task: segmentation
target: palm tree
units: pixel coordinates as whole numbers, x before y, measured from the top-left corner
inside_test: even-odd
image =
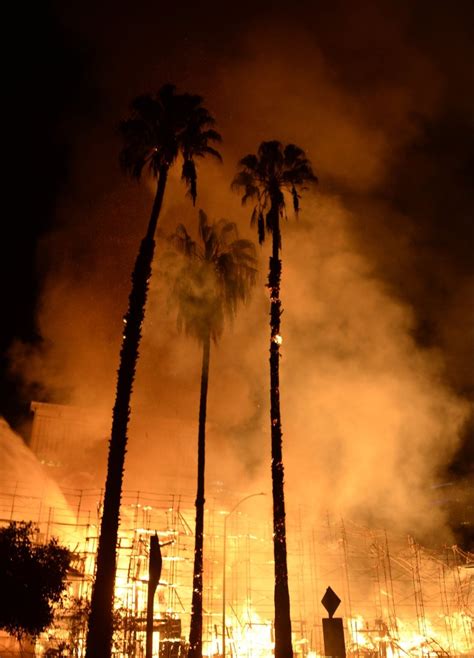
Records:
[[[184,226],[180,225],[170,240],[177,250],[183,257],[171,275],[172,283],[170,297],[177,307],[178,328],[198,340],[202,347],[202,359],[198,438],[198,460],[195,541],[191,621],[188,658],[202,658],[203,549],[205,462],[205,435],[211,340],[216,344],[223,331],[225,317],[233,318],[239,303],[245,301],[256,278],[256,263],[255,248],[252,242],[238,238],[236,224],[223,220],[209,225],[205,212],[199,211],[199,230],[200,244],[193,241]]]
[[[220,135],[213,129],[214,119],[204,107],[200,96],[176,93],[173,85],[165,85],[154,95],[139,96],[131,103],[132,116],[120,124],[120,132],[125,143],[120,155],[120,162],[125,172],[138,180],[146,167],[157,181],[157,189],[146,234],[141,243],[132,275],[132,284],[127,314],[124,318],[123,334],[108,459],[104,504],[97,558],[97,567],[91,602],[86,654],[87,658],[108,658],[111,652],[113,596],[116,567],[116,553],[123,474],[132,389],[139,352],[139,347],[155,244],[155,232],[162,204],[169,170],[180,154],[183,159],[182,175],[194,203],[196,198],[196,158],[209,154],[220,159],[220,155],[209,143],[221,141]]]
[[[252,198],[255,202],[251,222],[257,224],[260,245],[264,242],[266,231],[272,235],[272,254],[270,258],[268,284],[270,296],[270,396],[273,517],[275,580],[274,600],[275,608],[275,658],[292,658],[290,605],[287,564],[284,489],[284,470],[282,452],[282,434],[280,408],[279,366],[281,338],[280,330],[281,304],[280,298],[281,262],[279,255],[281,244],[280,219],[286,214],[286,196],[291,196],[295,213],[299,210],[299,193],[307,183],[316,183],[317,179],[303,150],[292,144],[284,146],[278,140],[260,143],[257,155],[249,154],[239,161],[240,170],[233,181],[233,188],[243,190],[242,203]]]

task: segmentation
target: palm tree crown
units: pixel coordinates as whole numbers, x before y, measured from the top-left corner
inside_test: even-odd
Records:
[[[182,175],[194,203],[197,195],[197,179],[195,158],[211,155],[221,160],[220,153],[209,144],[221,141],[221,136],[213,127],[216,121],[202,104],[203,100],[201,96],[186,93],[177,95],[174,85],[168,84],[161,87],[155,95],[141,95],[134,99],[131,105],[132,114],[130,118],[121,122],[119,128],[124,144],[120,157],[120,163],[123,169],[134,178],[139,179],[145,167],[149,169],[153,176],[157,177],[162,168],[168,169],[175,161],[180,153],[183,159]]]
[[[251,220],[253,225],[257,221],[258,228],[259,242],[263,243],[266,231],[273,233],[278,224],[279,217],[284,214],[286,206],[285,199],[285,193],[291,195],[295,212],[299,211],[300,192],[306,183],[317,182],[310,163],[302,149],[290,143],[284,147],[278,140],[261,142],[257,154],[250,154],[239,160],[239,166],[243,168],[235,176],[232,186],[237,189],[243,189],[244,193],[242,199],[243,204],[251,199],[256,201]]]
[[[254,244],[250,240],[239,239],[235,223],[222,219],[210,225],[206,214],[201,210],[199,214],[199,231],[200,243],[193,241],[183,224],[178,226],[170,241],[178,253],[185,257],[176,261],[172,278],[171,298],[177,306],[177,316],[178,328],[201,342],[209,332],[215,343],[223,332],[225,317],[234,318],[239,302],[245,302],[248,298],[249,292],[256,279],[256,256]]]

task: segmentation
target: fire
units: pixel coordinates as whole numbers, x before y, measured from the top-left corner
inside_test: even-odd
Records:
[[[233,638],[229,643],[229,655],[245,658],[269,658],[273,655],[274,643],[272,636],[273,630],[271,620],[263,620],[252,607],[248,600],[242,607],[238,617],[242,623],[231,629],[227,628],[227,635]]]
[[[385,532],[327,524],[315,529],[321,534],[317,542],[309,543],[307,528],[290,525],[288,551],[290,584],[292,599],[293,646],[296,658],[321,658],[324,654],[322,619],[326,614],[320,602],[325,587],[330,583],[343,601],[338,613],[343,619],[347,658],[405,658],[472,657],[474,653],[472,607],[474,556],[455,547],[445,549],[445,553],[426,550],[407,538],[387,538]],[[194,538],[192,532],[194,512],[193,497],[154,496],[135,493],[124,495],[119,541],[115,594],[116,658],[140,655],[144,647],[150,537],[157,531],[162,546],[163,568],[155,600],[154,631],[155,658],[163,651],[184,651],[190,622]],[[222,655],[223,566],[226,574],[226,658],[271,658],[274,652],[273,603],[273,546],[271,525],[260,518],[261,510],[256,504],[224,514],[210,502],[206,518],[203,641],[204,655],[214,658]],[[75,574],[69,585],[68,598],[58,612],[58,626],[37,642],[37,653],[41,655],[65,642],[72,646],[78,658],[83,657],[87,611],[94,571],[99,527],[95,497],[93,503],[71,522],[58,511],[45,510],[45,518],[38,520],[43,537],[54,535],[76,552]],[[18,503],[9,498],[0,512],[6,518]],[[227,554],[224,562],[224,529],[227,537]]]
[[[394,622],[391,630],[377,619],[378,623],[371,623],[360,615],[347,619],[347,627],[350,645],[348,655],[367,655],[386,656],[386,658],[401,658],[408,656],[419,658],[425,658],[429,656],[468,656],[472,646],[472,628],[473,620],[471,616],[464,613],[456,613],[452,615],[443,617],[445,628],[449,629],[450,639],[449,653],[446,647],[446,636],[438,631],[430,619],[425,618],[423,622],[425,633],[420,633],[415,619],[408,622],[396,617]]]

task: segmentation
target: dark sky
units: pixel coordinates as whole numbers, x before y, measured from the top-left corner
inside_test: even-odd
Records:
[[[7,28],[9,33],[5,133],[7,174],[1,261],[3,319],[0,337],[1,363],[0,410],[12,423],[20,423],[35,391],[9,372],[10,350],[18,341],[39,345],[50,337],[42,335],[37,319],[44,282],[62,260],[79,273],[94,245],[104,245],[104,234],[114,231],[121,242],[139,236],[139,228],[127,225],[127,198],[136,192],[120,176],[117,164],[118,142],[115,130],[132,96],[172,80],[181,88],[203,94],[217,117],[225,139],[230,173],[237,158],[266,138],[294,139],[307,149],[320,178],[320,190],[341,199],[353,216],[352,239],[392,296],[406,303],[414,312],[413,336],[422,349],[434,349],[442,355],[445,383],[460,397],[472,400],[473,386],[473,141],[473,3],[468,0],[450,4],[423,0],[324,2],[165,3],[161,2],[47,2],[9,9]],[[451,469],[468,475],[474,462],[471,422]],[[55,259],[44,245],[49,235],[75,236],[56,243]],[[97,207],[114,208],[114,221],[101,221]],[[138,209],[146,215],[148,200],[143,198]],[[44,397],[54,393],[46,388],[38,389]],[[126,290],[126,277],[117,287]]]

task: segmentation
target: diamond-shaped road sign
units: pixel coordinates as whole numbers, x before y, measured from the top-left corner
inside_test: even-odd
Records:
[[[341,603],[341,599],[337,595],[332,589],[331,587],[328,587],[321,601],[328,613],[330,618],[332,618],[340,603]]]

